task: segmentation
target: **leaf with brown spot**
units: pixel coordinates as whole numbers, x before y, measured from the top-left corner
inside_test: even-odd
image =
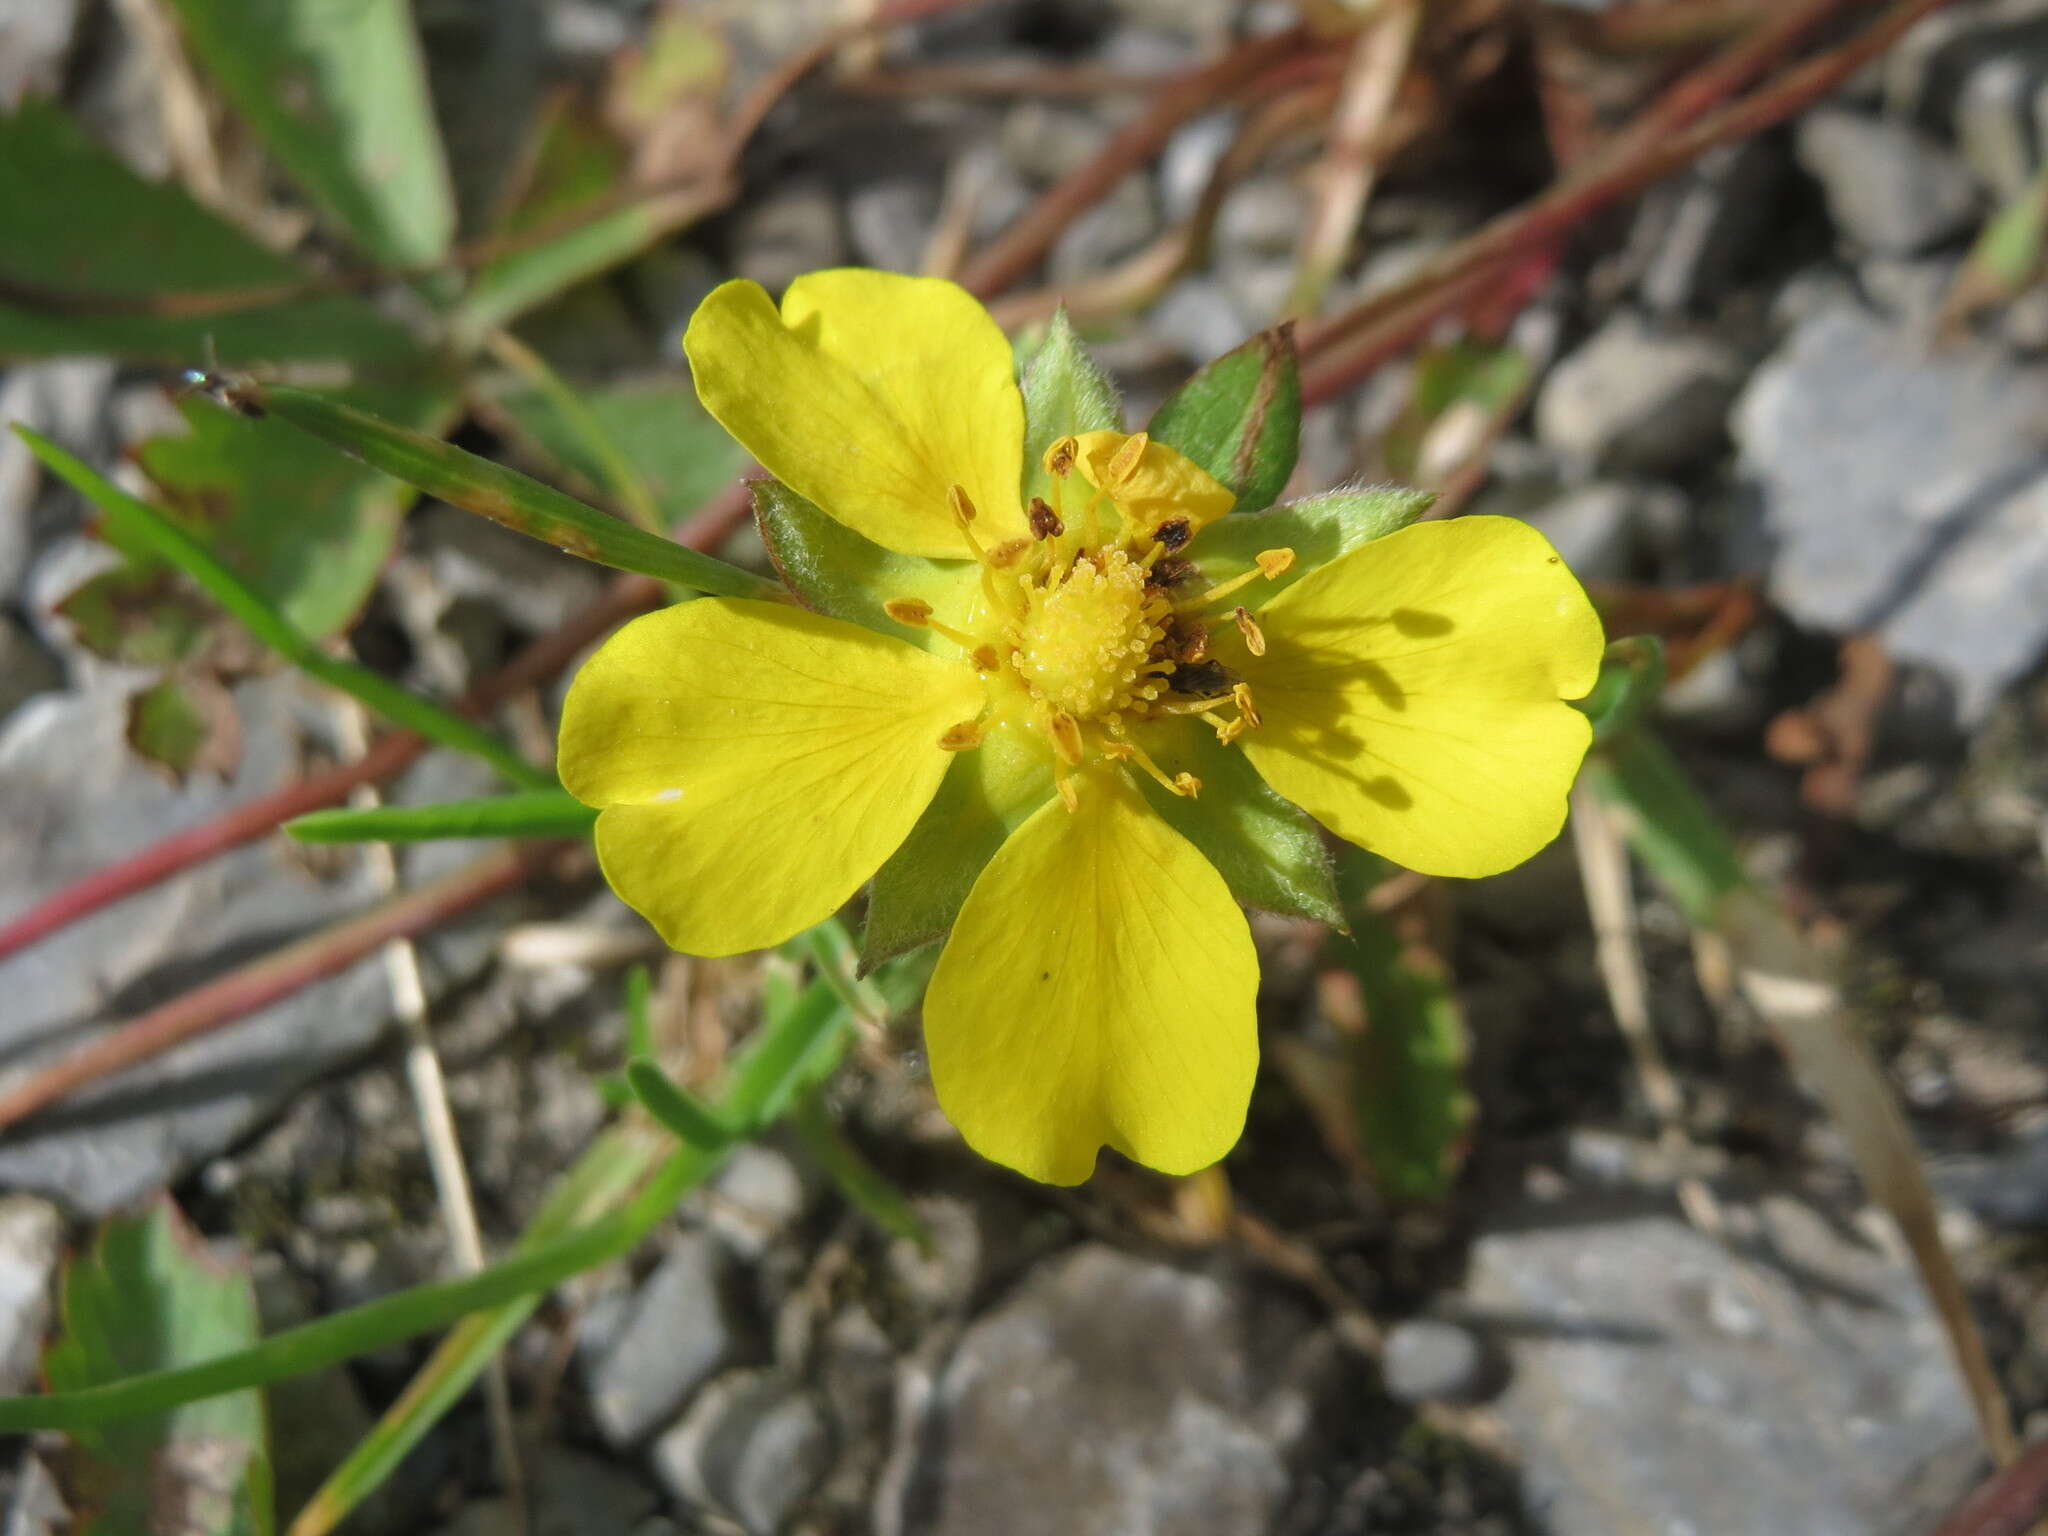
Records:
[[[1236,512],[1256,512],[1269,507],[1284,489],[1296,463],[1301,419],[1301,386],[1292,325],[1283,325],[1261,333],[1205,366],[1158,408],[1148,428],[1151,436],[1192,460],[1237,496]]]

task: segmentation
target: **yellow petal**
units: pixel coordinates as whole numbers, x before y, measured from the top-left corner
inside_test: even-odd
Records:
[[[1138,460],[1120,477],[1111,465],[1130,438],[1124,433],[1100,430],[1078,436],[1077,469],[1088,484],[1104,492],[1128,514],[1137,527],[1148,531],[1176,517],[1188,520],[1190,536],[1230,511],[1236,496],[1178,450],[1148,438]]]
[[[565,702],[558,754],[561,781],[579,800],[602,809],[595,834],[601,865],[611,886],[678,950],[718,956],[778,943],[837,909],[902,841],[936,790],[951,759],[936,743],[947,727],[975,715],[983,703],[982,685],[969,667],[843,622],[773,603],[705,598],[639,618],[607,641],[577,675]]]
[[[980,1154],[1048,1183],[1073,1184],[1087,1179],[1104,1144],[1165,1173],[1189,1173],[1220,1159],[1240,1135],[1257,1063],[1255,1009],[1258,963],[1247,924],[1222,879],[1190,843],[1153,815],[1120,774],[1098,771],[1084,777],[1075,813],[1054,799],[1018,828],[979,875],[936,969],[925,1001],[925,1035],[940,1106]]]
[[[724,283],[701,302],[683,340],[701,400],[714,417],[777,478],[856,532],[901,553],[956,560],[970,555],[949,511],[948,488],[962,486],[979,513],[974,530],[985,546],[1028,534],[1018,502],[1024,414],[1009,343],[981,305],[963,289],[943,280],[843,268],[800,277],[786,291],[779,313],[762,287],[746,279]]]
[[[1268,652],[1256,659],[1239,651],[1229,659],[1250,684],[1263,725],[1238,739],[1268,783],[1341,835],[1410,869],[1471,878],[1498,872],[1527,859],[1553,839],[1563,824],[1568,791],[1591,737],[1587,717],[1561,701],[1588,693],[1597,677],[1603,645],[1601,623],[1579,584],[1540,533],[1515,519],[1477,516],[1410,526],[1343,555],[1272,599],[1259,614]]]

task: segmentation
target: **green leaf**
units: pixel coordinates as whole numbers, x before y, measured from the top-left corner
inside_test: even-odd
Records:
[[[434,840],[500,837],[576,837],[588,835],[598,813],[559,789],[429,805],[315,811],[285,823],[284,830],[298,842],[325,844],[372,842],[408,843]]]
[[[1144,734],[1148,750],[1169,775],[1190,771],[1201,783],[1203,792],[1194,797],[1176,796],[1145,775],[1137,781],[1155,811],[1200,850],[1224,877],[1237,901],[1253,907],[1341,927],[1344,920],[1323,835],[1314,821],[1267,785],[1241,752],[1218,742],[1212,729],[1200,721],[1184,719],[1156,724]]]
[[[170,564],[194,582],[253,635],[305,673],[352,696],[387,719],[440,744],[475,755],[494,766],[511,781],[533,789],[555,787],[554,775],[525,761],[505,743],[483,728],[367,669],[333,657],[287,621],[191,535],[154,508],[114,486],[64,450],[21,424],[14,428],[46,467],[97,506],[105,516],[110,541],[127,551]]]
[[[893,598],[923,599],[943,613],[958,606],[960,590],[978,579],[973,561],[943,562],[891,551],[843,526],[794,491],[772,479],[751,482],[757,525],[783,584],[806,607],[930,649],[939,639],[931,629],[900,624],[884,613],[883,601]]]
[[[688,1145],[709,1153],[720,1152],[744,1134],[744,1128],[731,1124],[713,1108],[673,1082],[652,1059],[641,1057],[626,1062],[625,1079],[643,1108],[664,1127]]]
[[[228,366],[301,359],[342,359],[401,374],[422,366],[422,352],[408,332],[359,299],[341,295],[303,296],[311,281],[308,271],[267,249],[201,206],[173,183],[145,181],[88,139],[60,108],[32,99],[10,115],[0,115],[0,208],[8,209],[6,238],[0,241],[0,358],[99,352],[170,367],[194,364],[213,351]]]
[[[145,759],[163,767],[180,781],[196,771],[211,771],[224,781],[232,777],[240,763],[242,746],[238,716],[227,688],[209,676],[165,677],[130,698],[126,738],[131,748]]]
[[[1285,324],[1258,335],[1204,367],[1157,409],[1148,429],[1153,438],[1178,450],[1237,495],[1237,512],[1257,512],[1269,507],[1284,489],[1295,465],[1301,421],[1301,388],[1292,325]]]
[[[579,391],[581,402],[609,441],[644,482],[667,523],[676,524],[721,491],[748,466],[745,451],[703,410],[687,377],[673,375]],[[601,493],[610,477],[582,434],[536,387],[504,390],[491,402],[517,433],[529,439],[549,460],[575,476],[594,493]]]
[[[452,187],[428,92],[424,63],[406,0],[172,0],[192,52],[283,168],[342,231],[371,256],[397,267],[432,265],[446,257],[456,224]]]
[[[528,155],[532,169],[524,191],[491,235],[511,248],[481,269],[457,312],[456,328],[472,340],[513,320],[582,282],[636,256],[705,211],[709,200],[693,189],[618,202],[617,195],[630,173],[630,153],[590,107],[563,93],[542,109]]]
[[[595,563],[651,576],[697,592],[732,597],[773,598],[782,595],[776,584],[600,512],[533,479],[437,439],[367,413],[330,397],[294,388],[249,386],[240,392],[252,404],[425,492]]]
[[[210,1255],[167,1198],[161,1198],[139,1216],[113,1218],[101,1228],[90,1253],[67,1264],[61,1288],[63,1335],[43,1357],[49,1389],[59,1395],[89,1390],[149,1372],[188,1366],[253,1344],[259,1333],[254,1289],[246,1272],[228,1268]],[[122,1536],[173,1529],[183,1536],[266,1536],[273,1528],[273,1494],[263,1403],[257,1391],[246,1390],[101,1427],[82,1426],[73,1433],[63,1477],[80,1536]]]
[[[1032,497],[1051,498],[1053,481],[1042,465],[1045,452],[1060,438],[1096,430],[1121,430],[1122,416],[1115,387],[1083,346],[1062,306],[1055,313],[1044,337],[1024,372],[1022,385],[1026,422],[1022,491],[1027,507]]]
[[[1615,732],[1589,754],[1581,777],[1587,789],[1622,811],[1631,848],[1696,926],[1715,927],[1721,922],[1724,903],[1749,883],[1732,838],[1675,758],[1652,730],[1639,726]]]
[[[798,1102],[791,1121],[807,1154],[830,1178],[843,1196],[882,1231],[907,1240],[928,1254],[934,1245],[931,1230],[900,1188],[883,1174],[843,1133],[827,1109],[822,1092],[815,1088]]]
[[[199,397],[183,405],[191,430],[187,435],[156,438],[141,445],[138,462],[159,491],[168,514],[203,542],[297,629],[318,639],[340,631],[356,617],[392,550],[402,515],[416,497],[410,486],[336,454],[280,422],[247,418]],[[425,387],[409,391],[343,391],[338,397],[433,431],[446,426],[455,399],[451,390]]]
[[[1308,574],[1341,555],[1416,521],[1436,499],[1433,492],[1387,486],[1325,494],[1282,505],[1254,518],[1225,517],[1203,529],[1188,552],[1208,580],[1219,583],[1253,569],[1257,553],[1280,546],[1295,550],[1295,564],[1280,576],[1251,584],[1243,593],[1244,603],[1254,609]]]
[[[148,558],[128,562],[88,579],[53,606],[73,627],[78,641],[97,655],[119,664],[149,667],[168,667],[195,654],[218,615],[172,568]]]
[[[1666,675],[1664,647],[1658,636],[1630,636],[1610,642],[1603,658],[1602,667],[1592,692],[1573,704],[1592,719],[1596,743],[1637,724],[1661,695]]]

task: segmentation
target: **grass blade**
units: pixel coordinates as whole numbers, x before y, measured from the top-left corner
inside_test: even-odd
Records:
[[[587,835],[598,814],[559,789],[537,791],[421,806],[381,806],[363,809],[332,809],[313,812],[285,823],[284,830],[297,841],[318,844],[374,842],[410,843],[435,840],[498,837],[576,837]]]
[[[783,592],[778,584],[607,515],[522,474],[426,435],[312,392],[281,386],[237,385],[237,397],[251,407],[260,408],[423,491],[591,562],[654,577],[708,595],[779,600]]]
[[[552,773],[526,762],[509,745],[485,729],[363,667],[329,655],[256,594],[201,543],[149,505],[119,489],[70,454],[19,423],[15,429],[44,465],[101,509],[115,543],[153,555],[176,567],[255,636],[309,676],[349,694],[378,715],[429,740],[482,758],[512,782],[534,789],[556,787]]]

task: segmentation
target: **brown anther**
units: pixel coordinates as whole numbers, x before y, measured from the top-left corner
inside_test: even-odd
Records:
[[[994,646],[985,643],[976,647],[971,655],[972,663],[978,671],[988,673],[998,671],[1001,665],[1001,659]]]
[[[962,523],[972,522],[977,515],[977,510],[963,487],[956,484],[949,487],[948,495],[949,505],[955,518]]]
[[[1263,575],[1270,579],[1276,578],[1291,568],[1295,560],[1295,552],[1290,548],[1279,548],[1260,552],[1255,557],[1255,562]]]
[[[1048,731],[1057,756],[1068,766],[1079,765],[1083,756],[1083,743],[1079,726],[1072,716],[1064,711],[1055,711],[1048,718]]]
[[[1007,569],[1015,565],[1023,555],[1033,547],[1030,539],[1018,538],[999,543],[988,551],[988,562],[997,569]]]
[[[1055,478],[1063,479],[1071,473],[1078,457],[1079,447],[1077,439],[1070,435],[1058,439],[1048,448],[1043,462],[1047,472]]]
[[[1042,498],[1032,497],[1028,513],[1028,520],[1033,537],[1041,540],[1060,537],[1065,531],[1063,520]]]
[[[961,722],[947,729],[938,740],[938,747],[949,752],[958,752],[973,749],[981,744],[985,731],[985,726],[979,719]]]
[[[1149,444],[1149,435],[1143,431],[1129,436],[1117,449],[1108,464],[1105,477],[1109,484],[1121,485],[1129,481],[1136,472]]]
[[[1185,517],[1174,517],[1160,524],[1153,532],[1153,538],[1169,552],[1178,551],[1188,543],[1193,533],[1190,521]]]
[[[1257,729],[1262,723],[1262,719],[1254,704],[1250,688],[1246,684],[1238,683],[1231,688],[1232,703],[1238,708],[1243,725],[1249,729]]]
[[[1148,573],[1147,585],[1159,588],[1171,588],[1195,573],[1196,568],[1192,561],[1175,556],[1167,556],[1157,560]]]
[[[1262,631],[1245,607],[1239,606],[1234,610],[1233,620],[1251,654],[1256,657],[1263,657],[1267,651],[1266,641]]]
[[[932,605],[924,600],[900,598],[885,601],[883,607],[885,614],[897,623],[912,627],[923,627],[929,624],[933,613]]]
[[[1189,664],[1198,663],[1207,659],[1209,654],[1209,632],[1205,626],[1195,622],[1176,634],[1175,656],[1178,661]]]
[[[1172,785],[1174,792],[1179,795],[1190,798],[1198,796],[1202,787],[1200,780],[1190,773],[1183,771],[1175,776]]]

